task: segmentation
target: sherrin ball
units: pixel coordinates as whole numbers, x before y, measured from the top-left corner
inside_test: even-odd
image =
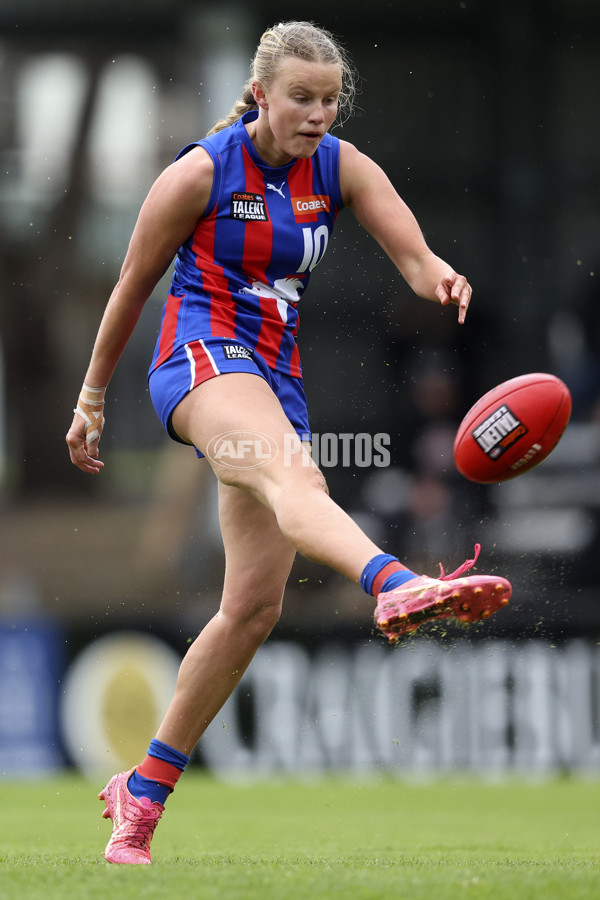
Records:
[[[532,469],[545,459],[557,445],[569,421],[572,405],[570,392],[561,379],[549,373],[531,373],[518,376],[502,383],[490,390],[475,403],[462,420],[454,441],[454,458],[457,469],[466,478],[476,483],[491,484],[512,479]]]

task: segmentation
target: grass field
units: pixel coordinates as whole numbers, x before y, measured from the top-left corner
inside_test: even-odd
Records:
[[[600,781],[564,779],[541,784],[507,782],[493,785],[464,779],[423,784],[390,780],[367,782],[331,779],[317,782],[270,782],[241,785],[223,784],[195,773],[188,773],[170,800],[153,842],[153,865],[149,867],[110,866],[101,856],[111,828],[100,816],[102,807],[95,797],[99,786],[74,776],[36,783],[2,783],[0,789],[0,897],[4,900],[120,898],[218,898],[222,900],[310,900],[317,898],[440,900],[460,898],[597,900],[600,896]]]

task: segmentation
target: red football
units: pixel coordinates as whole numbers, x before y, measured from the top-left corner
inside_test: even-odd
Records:
[[[558,377],[545,373],[533,373],[512,378],[489,391],[475,403],[462,420],[454,442],[454,458],[457,469],[465,477],[474,482],[488,484],[509,480],[529,470],[546,458],[558,443],[568,423],[571,412],[571,396],[567,387]]]

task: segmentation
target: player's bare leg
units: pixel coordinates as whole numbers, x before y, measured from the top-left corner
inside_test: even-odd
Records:
[[[219,610],[189,649],[181,664],[174,696],[152,745],[187,760],[201,735],[235,688],[259,647],[268,636],[279,618],[283,592],[295,554],[294,549],[282,535],[273,513],[248,493],[237,488],[219,485],[219,511],[226,561],[223,595]],[[133,786],[135,778],[150,776],[159,782],[166,771],[156,769],[164,765],[150,756],[136,769],[113,776],[99,796],[105,803],[104,817],[112,820],[113,830],[104,855],[108,862],[139,865],[151,863],[150,844],[156,827],[164,811],[164,803],[137,792],[139,785]],[[147,771],[149,760],[152,774]]]
[[[435,579],[416,575],[395,560],[398,578],[413,578],[402,585],[365,581],[366,568],[385,555],[327,494],[322,474],[314,464],[300,453],[292,454],[283,452],[295,436],[279,402],[266,383],[258,376],[236,373],[211,379],[189,393],[174,411],[173,424],[178,434],[204,451],[217,436],[236,432],[241,437],[264,433],[281,452],[265,465],[249,452],[233,467],[217,459],[210,460],[219,481],[243,488],[272,510],[283,534],[298,551],[308,558],[328,566],[363,586],[378,599],[374,623],[391,641],[433,619],[452,617],[469,623],[487,617],[507,603],[512,592],[507,579],[482,576],[457,577],[473,565],[474,560],[452,576]],[[228,379],[236,379],[234,388]]]
[[[279,451],[276,457],[264,465],[254,465],[261,460],[252,460],[252,449],[236,467],[213,458],[209,461],[221,483],[239,487],[249,492],[273,512],[281,531],[295,549],[305,557],[330,567],[357,583],[367,562],[380,551],[351,518],[328,495],[323,475],[305,452],[301,452],[299,442],[277,398],[263,379],[252,374],[234,373],[219,376],[199,385],[182,400],[173,414],[173,426],[180,437],[205,451],[218,435],[236,432],[241,436],[259,433],[267,435]],[[288,452],[295,439],[299,452]]]
[[[203,732],[225,702],[245,672],[259,646],[265,641],[280,616],[283,593],[295,555],[295,550],[281,533],[273,513],[246,491],[219,484],[219,511],[226,561],[224,586],[220,609],[189,649],[181,665],[175,695],[157,734],[158,739],[189,755]]]

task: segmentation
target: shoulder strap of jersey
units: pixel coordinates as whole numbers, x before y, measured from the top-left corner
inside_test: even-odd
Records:
[[[213,183],[211,193],[204,213],[204,217],[208,216],[216,206],[220,192],[222,176],[221,167],[221,156],[212,143],[208,140],[203,139],[198,141],[198,145],[203,147],[209,154],[213,162],[214,170]]]
[[[212,212],[216,205],[218,199],[221,183],[221,160],[220,155],[211,142],[205,138],[198,141],[188,144],[177,154],[174,161],[177,161],[194,148],[200,146],[208,152],[213,162],[214,170],[213,183],[210,196],[203,217],[207,216]]]
[[[340,143],[338,138],[328,133],[323,140],[329,151],[327,159],[329,160],[329,176],[331,180],[332,194],[332,198],[337,209],[341,210],[344,205],[341,193],[339,165],[340,151]]]

